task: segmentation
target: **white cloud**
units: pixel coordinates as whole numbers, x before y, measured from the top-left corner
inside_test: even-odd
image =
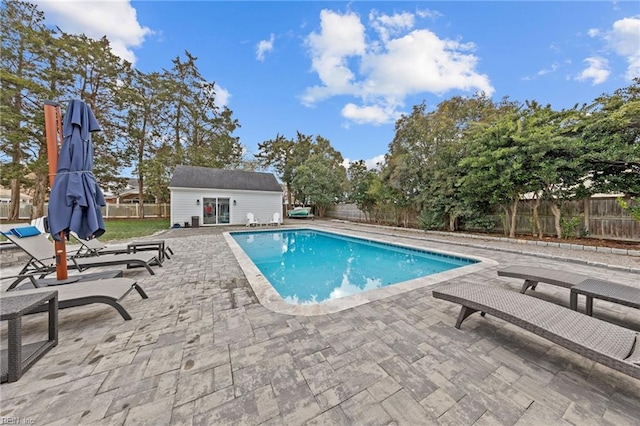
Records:
[[[591,80],[593,85],[601,84],[607,80],[611,73],[608,62],[605,58],[597,57],[591,57],[584,60],[589,66],[581,72],[576,78],[576,79],[580,81]]]
[[[555,72],[560,66],[557,62],[553,62],[549,68],[545,68],[538,71],[537,74],[538,76],[542,76],[547,74]]]
[[[613,23],[611,29],[605,31],[598,29],[588,29],[588,36],[601,39],[607,43],[607,54],[613,53],[623,58],[627,63],[627,67],[624,76],[627,80],[632,80],[633,78],[640,77],[640,18],[636,17],[631,17],[618,20]],[[578,79],[585,79],[594,78],[594,84],[604,81],[609,76],[609,72],[605,76],[602,68],[598,68],[598,64],[593,65],[590,61],[594,58],[589,58],[584,61],[590,62],[590,67],[582,73]],[[586,77],[580,78],[586,73]],[[598,76],[599,80],[593,77]],[[607,65],[606,70],[610,69]]]
[[[369,159],[364,160],[366,168],[371,170],[378,169],[379,165],[384,163],[386,155],[382,154]],[[348,170],[352,162],[358,160],[352,160],[345,158],[341,164]]]
[[[273,51],[274,45],[275,37],[273,33],[272,33],[269,40],[262,40],[257,44],[256,49],[256,59],[263,62],[265,58],[265,53]]]
[[[382,154],[377,156],[370,159],[365,160],[365,163],[368,169],[377,169],[379,164],[384,164],[385,160],[385,156],[386,155]]]
[[[415,29],[415,16],[406,12],[386,16],[373,10],[369,16],[371,28],[378,34],[377,38],[367,34],[359,16],[352,12],[341,14],[325,9],[321,13],[321,28],[319,33],[313,32],[306,39],[312,62],[312,70],[317,73],[322,84],[307,88],[301,98],[303,104],[309,106],[333,96],[351,96],[360,100],[360,106],[351,101],[342,108],[342,115],[353,122],[378,124],[390,122],[396,118],[407,96],[422,93],[433,93],[442,94],[450,90],[483,91],[489,96],[495,91],[487,76],[476,71],[478,59],[473,53],[475,45],[441,38],[427,29]]]
[[[466,52],[473,50],[474,46],[470,43],[464,44],[456,41],[439,39],[435,34],[427,30],[415,30],[407,35],[389,41],[386,45],[386,52],[363,57],[362,70],[367,76],[366,84],[362,84],[363,92],[368,95],[381,95],[399,100],[409,94],[429,92],[441,94],[453,89],[472,91],[481,90],[491,95],[494,91],[487,76],[476,73],[477,57]]]
[[[426,9],[419,9],[416,11],[416,15],[420,18],[424,18],[435,19],[443,16],[440,12],[432,10]]]
[[[362,56],[365,52],[366,46],[364,34],[364,28],[358,16],[353,13],[348,13],[343,16],[324,9],[321,13],[321,34],[313,32],[307,37],[306,42],[312,54],[312,69],[317,73],[324,86],[316,86],[308,89],[302,99],[304,104],[311,105],[318,101],[338,94],[353,93],[352,82],[355,76],[348,65],[348,58],[352,56]]]
[[[229,101],[232,96],[229,91],[225,89],[221,86],[217,84],[215,86],[215,104],[219,107],[221,107],[228,106],[229,102]]]
[[[356,123],[361,124],[369,123],[379,125],[387,123],[391,117],[394,119],[399,118],[400,113],[395,112],[392,108],[384,108],[380,105],[360,106],[348,102],[342,109],[342,116]]]
[[[640,77],[640,18],[625,18],[615,22],[611,31],[607,34],[606,39],[617,54],[625,58],[628,64],[627,70],[625,76],[629,81],[636,77]]]
[[[590,37],[596,37],[600,35],[600,31],[601,30],[593,28],[595,29],[589,29],[587,33]]]
[[[413,29],[415,18],[413,14],[405,12],[398,14],[391,15],[379,14],[376,10],[372,10],[369,15],[369,19],[372,27],[379,35],[384,44],[386,43],[391,35],[395,35],[400,33],[404,30]]]
[[[142,45],[148,35],[154,34],[151,29],[143,26],[138,22],[136,10],[131,5],[129,0],[116,0],[89,2],[77,0],[57,1],[50,1],[36,0],[32,3],[37,4],[39,9],[43,11],[48,21],[54,22],[62,31],[72,34],[84,34],[92,38],[97,39],[107,36],[114,54],[134,64],[136,59],[133,49]]]

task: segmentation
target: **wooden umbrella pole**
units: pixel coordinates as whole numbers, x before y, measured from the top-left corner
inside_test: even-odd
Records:
[[[44,109],[45,121],[45,132],[47,144],[49,179],[49,187],[52,188],[54,183],[57,172],[59,145],[61,145],[63,140],[61,114],[61,110],[59,104],[49,101],[45,101]],[[68,274],[65,240],[65,234],[61,232],[60,237],[60,241],[54,241],[54,246],[56,262],[56,270],[57,280],[67,280]]]

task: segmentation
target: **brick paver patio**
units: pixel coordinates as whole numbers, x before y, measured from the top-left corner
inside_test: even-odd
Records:
[[[37,362],[18,382],[0,385],[0,422],[20,419],[22,424],[171,425],[387,425],[526,425],[587,424],[637,425],[640,414],[640,381],[609,369],[493,317],[471,316],[458,331],[453,326],[460,306],[434,299],[429,288],[419,289],[332,314],[316,316],[297,316],[275,313],[260,305],[221,233],[229,228],[174,229],[162,235],[175,253],[153,277],[141,269],[125,270],[125,276],[135,278],[150,296],[146,301],[131,294],[123,303],[134,319],[125,322],[112,308],[97,305],[59,311],[59,345]],[[389,241],[410,241],[414,245],[495,259],[499,265],[468,276],[464,280],[520,290],[521,281],[497,277],[496,269],[511,264],[536,264],[640,286],[639,274],[609,264],[609,268],[525,254],[423,240],[423,232],[386,235]],[[596,300],[596,316],[640,331],[640,311]],[[541,284],[532,295],[569,306],[569,290]],[[26,342],[46,332],[46,314],[27,316],[23,325]],[[334,222],[315,221],[314,225],[336,229],[346,228],[365,237],[371,228]],[[3,322],[2,337],[6,345],[6,326]]]

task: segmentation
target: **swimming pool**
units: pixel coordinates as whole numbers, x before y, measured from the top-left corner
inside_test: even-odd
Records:
[[[407,291],[416,285],[437,282],[429,277],[438,276],[447,277],[456,276],[463,270],[469,274],[469,267],[480,264],[482,260],[449,253],[430,251],[418,247],[402,245],[350,235],[340,235],[316,229],[300,228],[263,231],[237,232],[228,233],[228,241],[262,304],[279,299],[299,313],[302,307],[325,307],[333,312],[344,306],[352,306],[397,293],[399,289],[389,290],[403,285],[403,291]]]

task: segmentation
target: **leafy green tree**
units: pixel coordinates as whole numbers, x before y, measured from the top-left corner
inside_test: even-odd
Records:
[[[305,204],[310,204],[315,205],[319,216],[322,217],[329,206],[342,200],[344,196],[346,188],[346,171],[343,165],[338,163],[328,156],[318,153],[314,153],[301,165],[297,168],[295,177],[292,184],[296,192],[296,198],[300,200],[304,200]]]
[[[476,126],[467,155],[459,164],[467,171],[460,181],[460,188],[466,198],[472,202],[480,205],[487,203],[492,206],[499,206],[509,219],[509,237],[515,237],[517,208],[521,196],[531,190],[532,174],[530,159],[527,154],[523,139],[517,137],[518,133],[522,131],[520,120],[520,110],[514,106],[510,111],[506,111],[495,123]]]
[[[319,215],[322,216],[328,205],[343,200],[346,190],[346,173],[343,163],[343,156],[331,146],[329,140],[318,135],[314,140],[310,136],[297,132],[298,140],[294,146],[293,155],[294,165],[292,169],[292,177],[291,188],[295,198],[307,204],[315,204],[319,211]],[[299,173],[306,173],[310,171],[314,171],[317,183],[310,183],[306,181],[314,176],[307,174],[298,180]],[[336,185],[324,195],[320,194],[318,189],[327,184]]]
[[[287,191],[287,205],[290,206],[293,204],[294,189],[292,183],[295,177],[297,167],[303,164],[312,152],[312,138],[297,131],[297,140],[287,139],[283,136],[278,134],[275,139],[265,141],[258,144],[258,152],[255,157],[262,168],[267,168],[272,167],[276,172],[280,180],[285,184]]]
[[[477,123],[489,121],[498,114],[497,108],[489,98],[481,93],[469,98],[457,96],[440,103],[434,111],[428,112],[424,103],[414,107],[410,115],[401,117],[396,123],[396,134],[390,146],[383,173],[385,179],[397,192],[401,198],[394,203],[399,206],[413,207],[418,206],[425,217],[429,217],[430,226],[444,227],[446,222],[450,230],[456,230],[461,217],[469,214],[469,204],[458,190],[457,184],[464,172],[457,164],[465,155],[471,127]]]
[[[384,185],[388,186],[389,190],[384,192],[387,199],[387,206],[392,208],[394,212],[394,220],[396,224],[401,224],[407,228],[410,219],[409,215],[413,210],[411,207],[415,206],[420,195],[424,189],[424,181],[419,159],[407,152],[401,154],[396,150],[392,155],[388,155],[385,161],[385,165],[381,171],[381,179]]]
[[[373,170],[369,170],[363,160],[350,163],[347,173],[349,185],[348,197],[349,201],[355,204],[365,215],[366,220],[371,220],[372,213],[375,208],[377,200],[374,193],[372,191],[374,183],[378,178],[378,173]]]
[[[434,111],[426,116],[429,132],[426,141],[430,141],[428,154],[425,158],[425,167],[431,171],[427,181],[427,188],[420,196],[422,208],[443,217],[448,225],[448,229],[452,231],[457,230],[462,219],[477,219],[480,214],[477,210],[472,209],[472,204],[467,201],[458,189],[458,182],[466,171],[459,167],[459,162],[465,157],[469,143],[471,129],[475,126],[493,121],[500,113],[499,108],[504,108],[510,104],[505,98],[500,105],[496,105],[490,98],[480,93],[470,97],[456,96],[440,103]]]
[[[297,132],[296,139],[288,139],[278,134],[275,139],[262,142],[258,146],[259,151],[255,157],[262,168],[273,168],[281,181],[286,185],[288,197],[287,202],[288,206],[292,206],[294,197],[300,202],[306,203],[311,202],[320,202],[322,206],[318,205],[318,209],[326,209],[325,199],[317,194],[308,193],[308,188],[315,188],[314,184],[310,187],[308,171],[312,170],[319,172],[328,172],[330,177],[318,176],[319,181],[333,181],[335,170],[340,168],[344,172],[342,155],[332,147],[329,141],[321,136],[314,137]],[[320,163],[314,166],[308,162],[311,157]],[[344,182],[340,186],[342,193],[339,198],[343,198],[345,189]],[[301,170],[304,175],[297,179],[297,175]]]
[[[629,213],[631,217],[640,222],[640,203],[636,199],[631,199],[632,202],[635,202],[635,206],[632,205],[623,198],[619,196],[616,201],[621,208],[625,210]]]
[[[543,237],[543,231],[539,220],[538,209],[541,200],[547,200],[554,216],[555,230],[558,238],[562,238],[561,213],[561,205],[566,201],[577,198],[584,197],[586,193],[582,180],[585,174],[585,170],[579,158],[581,147],[580,139],[563,130],[567,119],[571,118],[575,114],[572,110],[556,112],[548,105],[543,107],[533,100],[520,110],[519,130],[514,136],[520,146],[524,147],[531,176],[530,192],[536,195],[534,203],[534,220],[539,239]]]
[[[385,200],[381,204],[393,209],[396,222],[401,222],[406,226],[408,222],[410,207],[416,205],[420,201],[420,196],[426,189],[426,183],[431,170],[424,166],[425,159],[429,154],[429,149],[423,149],[428,143],[427,128],[428,124],[424,119],[426,105],[424,103],[413,108],[412,114],[400,118],[395,125],[396,133],[393,140],[389,146],[389,151],[385,156],[384,164],[381,169],[380,177],[384,185],[388,186],[388,191],[378,192],[384,195]]]
[[[579,133],[584,145],[581,156],[589,171],[589,177],[594,192],[622,192],[630,196],[640,196],[640,78],[636,78],[631,85],[617,90],[612,94],[605,94],[595,99],[594,103],[583,108],[580,116],[574,123],[573,131]]]
[[[293,171],[295,166],[294,157],[295,141],[287,139],[282,135],[277,134],[275,139],[268,140],[258,144],[258,152],[255,157],[259,165],[264,168],[273,168],[281,181],[285,184],[287,192],[287,205],[289,208],[292,204],[292,192],[291,185],[293,178]]]

